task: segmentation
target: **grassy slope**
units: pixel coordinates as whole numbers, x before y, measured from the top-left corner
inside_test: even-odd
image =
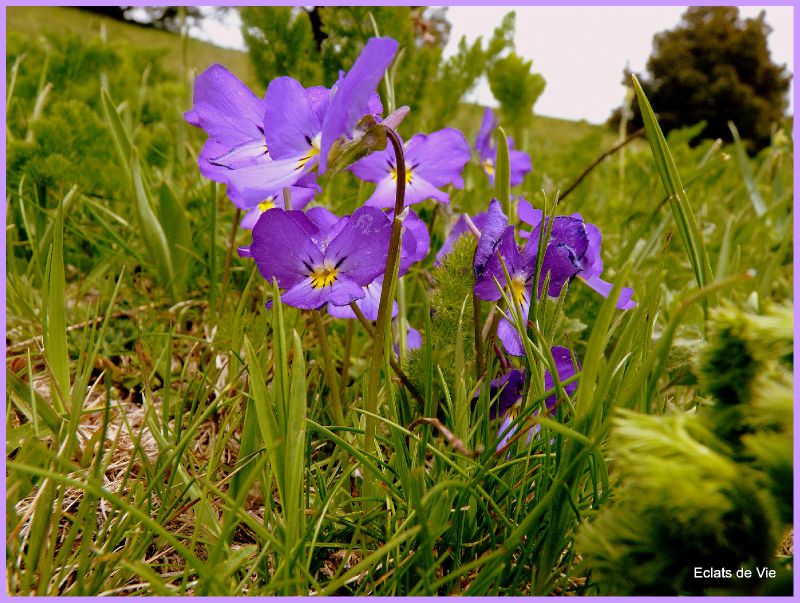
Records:
[[[181,67],[182,57],[181,38],[173,33],[136,26],[74,8],[64,7],[32,7],[18,6],[7,8],[7,30],[34,35],[51,31],[68,31],[80,34],[98,35],[103,24],[109,38],[120,39],[145,46],[168,48],[168,52],[163,65],[178,72]],[[259,88],[255,72],[245,52],[222,48],[190,38],[187,44],[187,60],[190,68],[201,70],[213,62],[220,62],[254,88]],[[613,139],[613,135],[600,126],[593,125],[583,121],[573,121],[534,115],[531,126],[531,140],[551,140],[555,138],[566,144],[578,141],[594,134],[603,134],[603,138]],[[463,113],[458,117],[468,117],[472,123],[479,123],[483,108],[465,104]]]
[[[30,7],[18,6],[6,8],[6,24],[7,30],[33,35],[54,31],[65,31],[85,35],[98,35],[104,25],[109,39],[120,39],[136,44],[151,47],[168,49],[168,53],[164,60],[164,66],[179,72],[182,62],[182,48],[181,39],[178,35],[168,32],[136,26],[74,8],[62,7]],[[255,74],[246,54],[239,51],[221,48],[205,42],[189,39],[187,43],[186,54],[188,66],[200,70],[215,62],[219,62],[227,66],[230,70],[249,84],[255,84]]]

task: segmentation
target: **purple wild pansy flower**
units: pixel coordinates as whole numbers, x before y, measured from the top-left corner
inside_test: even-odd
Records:
[[[494,216],[494,227],[483,230],[478,245],[478,251],[484,250],[481,255],[476,251],[475,264],[475,283],[474,290],[477,296],[488,301],[495,301],[502,297],[497,285],[508,288],[511,298],[526,321],[529,310],[534,279],[536,271],[540,231],[542,226],[541,214],[523,200],[517,205],[521,216],[526,216],[532,220],[533,230],[521,250],[517,244],[514,227],[506,226],[498,238],[497,231],[504,223],[499,214],[499,205],[494,208],[490,204],[490,211]],[[538,295],[542,294],[545,282],[549,277],[548,296],[558,297],[564,286],[579,274],[598,291],[607,296],[612,288],[610,284],[599,285],[599,271],[603,269],[599,256],[599,230],[585,223],[578,213],[572,216],[556,216],[553,220],[553,225],[542,262]],[[509,354],[520,356],[525,354],[520,335],[513,324],[504,317],[498,322],[498,336]],[[636,304],[631,300],[632,290],[626,287],[621,293],[617,303],[618,308],[627,309]],[[511,281],[507,283],[503,264]]]
[[[404,230],[401,241],[401,251],[398,275],[403,276],[413,264],[422,260],[427,256],[431,244],[426,224],[410,209],[403,222]],[[381,275],[364,288],[364,296],[355,303],[368,320],[377,320],[378,312],[383,281],[383,275]],[[328,307],[328,313],[335,317],[342,318],[356,318],[354,311],[347,305],[330,303]],[[398,314],[398,304],[393,301],[392,310],[392,318]],[[394,217],[389,214],[390,219]]]
[[[470,153],[469,144],[461,132],[452,128],[446,128],[428,135],[416,134],[404,145],[406,173],[405,206],[416,204],[431,198],[442,203],[449,203],[449,195],[439,188],[451,183],[457,188],[463,188],[462,172],[469,159]],[[394,207],[397,181],[396,157],[390,145],[384,151],[373,153],[353,164],[349,169],[360,179],[377,184],[376,189],[365,204],[385,208]]]
[[[475,148],[478,153],[482,167],[493,185],[495,170],[497,146],[491,141],[492,134],[498,125],[491,109],[486,107],[478,135],[476,139]],[[532,168],[530,157],[524,152],[513,149],[514,143],[513,138],[508,136],[510,179],[510,185],[515,186],[521,184],[525,176]]]
[[[580,260],[580,269],[575,276],[604,297],[608,297],[614,285],[600,278],[603,270],[603,263],[601,257],[601,246],[602,236],[598,227],[590,223],[586,223],[580,213],[575,213],[567,217],[555,217],[554,230],[560,218],[567,218],[580,221],[583,225],[588,243],[586,250]],[[518,215],[521,221],[531,225],[534,229],[534,238],[539,236],[539,226],[542,220],[542,210],[535,209],[524,198],[520,197],[517,206]],[[616,305],[617,309],[627,310],[636,306],[636,302],[632,300],[633,290],[624,286],[620,291]],[[527,239],[531,234],[521,230],[520,236]]]
[[[260,119],[254,118],[252,108],[247,104],[247,137],[240,137],[213,149],[215,156],[207,158],[224,176],[231,199],[239,199],[240,207],[252,208],[278,194],[285,188],[304,182],[303,178],[317,166],[319,175],[327,169],[328,154],[335,143],[353,138],[360,119],[366,115],[379,116],[383,109],[375,89],[397,50],[397,42],[389,38],[371,38],[350,70],[330,89],[320,86],[306,88],[290,77],[279,77],[270,82],[262,104]],[[212,80],[215,96],[230,94],[237,99],[242,96],[240,87],[232,88],[229,81]],[[236,127],[241,111],[228,115],[223,112],[217,117],[224,125]],[[195,108],[186,115],[189,123],[202,125],[196,95]],[[209,93],[203,88],[201,98]]]
[[[498,452],[505,447],[516,432],[517,428],[513,424],[519,415],[521,398],[524,386],[525,372],[514,369],[497,380],[492,381],[492,386],[499,390],[505,383],[505,389],[501,391],[494,414],[490,414],[490,418],[503,417],[498,432],[499,441],[497,447]],[[576,374],[572,355],[568,349],[560,346],[554,346],[551,350],[560,381],[562,382],[572,377]],[[555,387],[555,382],[550,372],[546,370],[544,374],[544,388],[547,392]],[[548,413],[555,409],[558,397],[555,393],[546,398],[545,403]],[[564,386],[564,390],[570,397],[576,390],[579,383],[573,382]],[[525,443],[529,444],[534,434],[540,430],[540,425],[529,430]],[[535,410],[533,414],[537,415],[539,410]],[[496,395],[492,390],[492,396]]]
[[[193,108],[183,115],[190,125],[201,128],[209,135],[198,157],[199,170],[204,176],[214,181],[230,185],[230,177],[236,169],[270,163],[264,131],[264,101],[256,96],[247,86],[221,65],[215,63],[196,78],[194,86]],[[268,187],[254,195],[242,196],[234,187],[228,186],[228,196],[237,208],[248,211],[241,223],[243,228],[251,228],[261,213],[274,206],[283,206],[282,192]],[[290,188],[292,209],[303,209],[319,190],[313,174],[309,174]]]
[[[252,257],[263,277],[270,283],[275,279],[279,287],[285,290],[281,295],[281,302],[302,309],[318,309],[327,304],[345,305],[364,297],[364,288],[384,271],[391,230],[391,222],[384,213],[375,208],[362,207],[346,219],[339,220],[327,229],[322,229],[303,212],[294,210],[270,209],[260,217],[254,227],[252,244],[239,250],[241,257]]]

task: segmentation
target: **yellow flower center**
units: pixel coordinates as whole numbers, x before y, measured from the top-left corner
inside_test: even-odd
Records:
[[[492,159],[490,158],[486,158],[488,159],[484,160],[483,165],[484,169],[488,175],[492,176],[494,173],[494,164]]]
[[[258,204],[258,208],[262,213],[277,206],[274,202],[275,196],[269,196],[265,200]]]
[[[301,158],[299,162],[299,168],[303,167],[313,158],[320,154],[321,138],[321,133],[318,133],[313,139],[309,141],[310,147],[306,155]]]
[[[406,184],[410,184],[412,180],[412,171],[410,170],[406,170],[405,176],[405,180]],[[398,169],[394,168],[391,171],[391,176],[394,181],[397,181],[397,170]]]
[[[511,281],[511,288],[510,286],[513,300],[518,304],[522,304],[526,290],[525,282],[519,278],[513,278]]]
[[[335,282],[338,270],[333,266],[326,264],[315,268],[309,276],[311,277],[311,284],[312,288],[317,289],[330,286]]]

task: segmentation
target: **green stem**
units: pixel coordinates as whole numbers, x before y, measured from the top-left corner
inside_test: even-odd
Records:
[[[353,321],[349,320],[347,322],[344,351],[343,356],[343,362],[341,371],[340,390],[343,394],[347,386],[351,352],[352,347],[353,325]]]
[[[235,246],[235,240],[239,222],[240,224],[242,210],[237,207],[231,228],[224,267],[223,280],[219,299],[221,303],[225,298],[226,291],[230,274],[230,269],[233,250]]]
[[[482,332],[481,313],[481,301],[479,297],[473,293],[473,311],[474,333],[475,366],[476,370],[476,378],[480,380],[485,371],[484,365]]]
[[[409,377],[403,371],[400,364],[394,356],[390,356],[390,365],[394,372],[411,394],[419,403],[424,405],[424,400],[413,385]],[[375,335],[375,330],[356,303],[353,302],[349,305],[354,312],[359,321],[365,329],[370,337],[374,339]]]
[[[332,401],[332,413],[335,423],[339,426],[345,427],[345,421],[342,404],[339,393],[339,385],[336,378],[337,373],[334,369],[326,334],[321,314],[318,309],[311,312],[318,335],[322,351],[325,368],[325,374],[326,380]]]
[[[209,292],[209,304],[211,308],[216,308],[217,295],[218,291],[217,270],[217,258],[216,239],[217,217],[218,205],[217,186],[216,182],[211,182],[211,189],[210,219],[209,256],[209,280],[211,285]]]
[[[402,224],[401,212],[403,211],[406,179],[406,168],[402,143],[398,135],[393,129],[385,127],[385,132],[394,150],[396,161],[396,198],[394,216],[378,312],[368,383],[368,392],[365,402],[366,418],[364,438],[364,451],[368,456],[375,451],[375,437],[380,371],[383,360],[384,348],[391,310],[390,294],[396,277],[400,252]],[[370,477],[365,483],[365,494],[375,493],[374,478]]]

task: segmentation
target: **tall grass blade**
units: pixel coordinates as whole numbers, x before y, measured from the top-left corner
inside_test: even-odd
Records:
[[[729,120],[728,125],[733,137],[736,157],[737,161],[749,198],[758,217],[763,216],[767,211],[766,205],[756,185],[745,149],[735,124]]]
[[[709,258],[705,248],[702,234],[699,230],[674,160],[651,106],[635,75],[633,75],[632,80],[639,104],[649,144],[660,176],[676,221],[681,238],[692,266],[698,287],[702,288],[713,279]]]
[[[66,321],[65,279],[63,253],[63,227],[64,221],[63,206],[60,206],[56,214],[53,238],[46,266],[43,296],[43,338],[45,350],[45,357],[51,370],[51,401],[59,414],[65,414],[69,400],[70,386],[69,355],[68,356]]]
[[[150,259],[154,264],[162,283],[174,296],[176,283],[168,240],[163,228],[152,208],[144,183],[137,151],[132,149],[131,170],[135,199],[135,211],[142,238]]]
[[[499,127],[495,130],[497,147],[495,165],[494,181],[495,195],[504,210],[513,222],[514,218],[512,212],[510,197],[510,165],[508,143],[506,133],[502,127]]]

